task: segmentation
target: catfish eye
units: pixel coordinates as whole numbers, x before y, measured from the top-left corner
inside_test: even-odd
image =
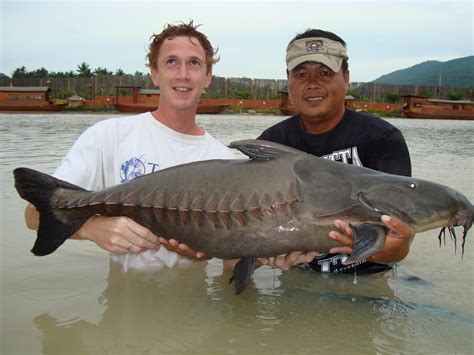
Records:
[[[410,185],[409,185],[411,189],[415,189],[417,187],[416,183],[412,183],[414,182],[410,183]]]

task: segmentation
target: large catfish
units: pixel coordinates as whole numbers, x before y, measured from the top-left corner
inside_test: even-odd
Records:
[[[467,231],[471,227],[474,213],[473,205],[460,193],[446,186],[423,180],[393,175],[322,159],[279,144],[254,140],[231,142],[231,146],[246,154],[251,159],[201,161],[168,168],[101,191],[92,192],[42,173],[26,168],[19,168],[14,171],[16,188],[21,197],[32,203],[40,213],[40,222],[36,241],[32,250],[35,255],[46,255],[52,253],[90,217],[97,214],[108,216],[127,216],[164,238],[174,238],[210,256],[224,259],[242,258],[235,268],[236,294],[244,290],[254,271],[256,257],[268,257],[296,251],[316,251],[325,252],[338,244],[328,237],[328,232],[334,228],[332,222],[337,218],[350,223],[354,236],[353,252],[344,264],[354,263],[374,255],[383,248],[387,231],[379,219],[382,214],[398,217],[412,228],[414,233],[440,227],[454,233],[454,226],[463,225],[463,248]]]

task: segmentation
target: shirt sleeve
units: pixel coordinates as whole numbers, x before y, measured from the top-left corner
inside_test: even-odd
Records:
[[[82,133],[76,141],[55,171],[54,176],[60,179],[90,190],[97,190],[105,188],[102,170],[102,141],[99,130],[96,126],[92,126]]]
[[[370,168],[380,171],[393,174],[407,176],[411,176],[411,161],[407,145],[401,132],[397,129],[393,129],[383,136],[378,145],[378,149],[374,159],[371,163]]]

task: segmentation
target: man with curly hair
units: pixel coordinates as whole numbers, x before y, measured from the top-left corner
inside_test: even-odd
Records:
[[[77,140],[55,172],[53,176],[90,190],[100,190],[158,170],[194,161],[214,159],[230,159],[234,157],[230,150],[197,125],[196,112],[201,94],[210,84],[212,76],[212,67],[218,60],[216,53],[208,39],[192,22],[187,24],[167,25],[161,33],[152,36],[147,57],[153,84],[160,87],[160,100],[158,110],[137,115],[104,120],[87,129]],[[128,217],[108,217],[96,215],[90,218],[71,238],[92,241],[102,248],[112,253],[112,259],[121,263],[124,268],[151,268],[172,267],[179,264],[208,258],[203,252],[195,251],[173,239],[168,241],[154,234]],[[31,229],[38,229],[39,220],[37,210],[30,203],[25,210],[26,224]]]

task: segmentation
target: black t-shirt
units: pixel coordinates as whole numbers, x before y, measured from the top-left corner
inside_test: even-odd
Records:
[[[319,134],[311,134],[306,132],[301,123],[301,117],[297,114],[265,130],[258,138],[286,145],[317,156],[332,160],[364,167],[398,175],[411,176],[411,164],[407,145],[400,131],[388,122],[378,117],[346,109],[344,116],[340,123],[330,131]],[[372,273],[387,270],[392,266],[370,262],[365,262],[354,265],[345,266],[341,264],[347,256],[342,254],[325,254],[317,257],[304,267],[319,271],[336,273],[340,272],[347,273]]]

